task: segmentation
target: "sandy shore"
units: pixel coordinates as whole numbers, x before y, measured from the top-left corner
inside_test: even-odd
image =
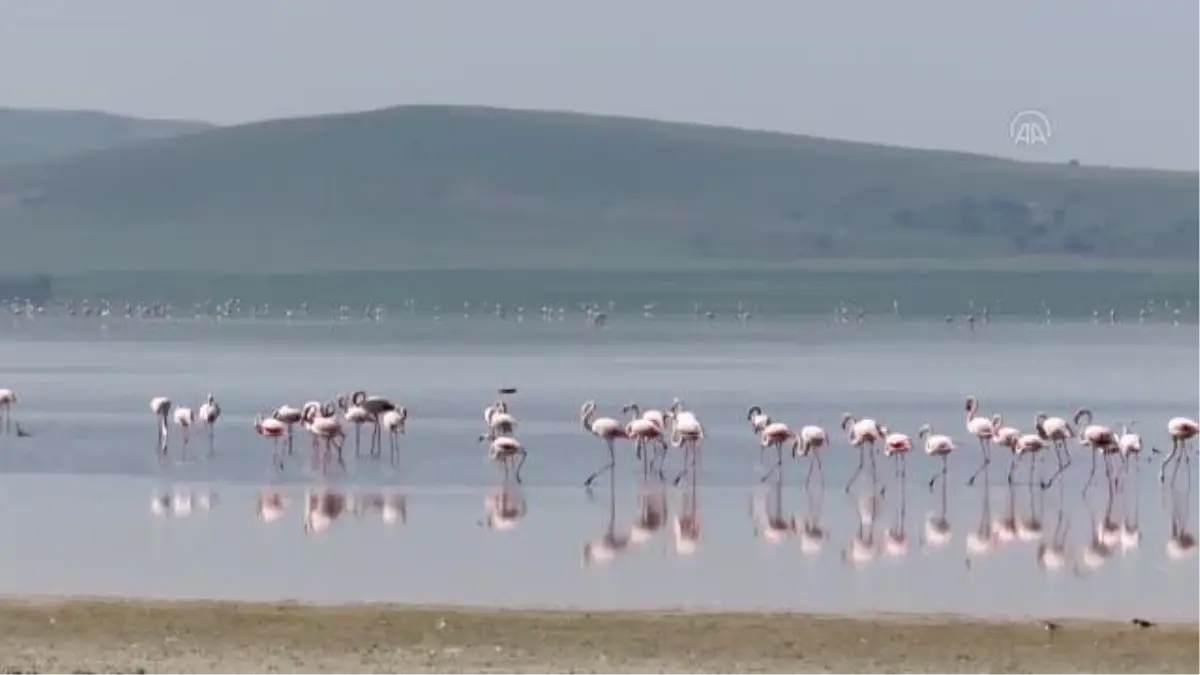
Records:
[[[950,617],[858,618],[776,614],[714,614],[468,610],[390,606],[318,607],[290,604],[65,600],[9,600],[0,602],[1,672],[504,672],[673,672],[696,671],[753,672],[1197,672],[1200,654],[1200,630],[1195,626],[1160,625],[1144,629],[1125,623],[1064,621],[1052,632],[1039,623],[996,623]]]

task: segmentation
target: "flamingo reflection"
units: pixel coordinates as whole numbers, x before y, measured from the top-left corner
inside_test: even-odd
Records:
[[[878,508],[881,499],[873,484],[866,496],[851,500],[859,524],[854,538],[842,552],[842,563],[857,566],[868,564],[875,558],[875,521],[878,514]]]
[[[1082,547],[1079,562],[1076,566],[1075,573],[1081,576],[1086,572],[1094,571],[1104,566],[1111,557],[1115,546],[1119,543],[1119,526],[1112,516],[1115,502],[1115,489],[1111,482],[1106,494],[1103,518],[1097,523],[1096,510],[1085,498],[1085,504],[1089,512],[1092,528],[1090,540]]]
[[[631,541],[635,544],[642,544],[649,540],[665,526],[668,515],[668,505],[665,484],[659,475],[648,478],[639,485],[637,499],[637,516],[630,532]]]
[[[260,493],[256,501],[256,518],[263,523],[271,523],[281,518],[284,514],[288,501],[282,492],[270,489],[264,489]]]
[[[1008,544],[1017,540],[1018,536],[1017,529],[1016,502],[1016,486],[1009,482],[1006,487],[1006,496],[1004,512],[1001,517],[993,521],[992,526],[998,544]]]
[[[795,516],[784,517],[782,506],[782,474],[777,472],[771,481],[755,489],[752,498],[752,517],[754,524],[754,535],[772,544],[778,544],[797,531]]]
[[[480,524],[486,528],[498,531],[508,531],[514,529],[527,514],[527,505],[525,497],[520,485],[509,481],[504,481],[499,485],[491,487],[485,496],[485,515]]]
[[[947,498],[948,482],[943,479],[940,484],[939,509],[926,515],[920,539],[920,544],[922,548],[930,547],[937,548],[944,546],[952,539],[951,525],[947,517]]]
[[[1027,542],[1039,541],[1043,535],[1043,524],[1042,517],[1044,512],[1045,496],[1045,491],[1040,490],[1034,491],[1035,482],[1027,483],[1028,507],[1028,515],[1017,520],[1017,536],[1020,541]]]
[[[398,523],[402,525],[407,523],[408,507],[408,501],[406,495],[391,493],[368,493],[359,495],[352,499],[352,510],[358,518],[372,512],[377,512],[382,522],[389,525]]]
[[[906,482],[902,477],[899,486],[899,497],[895,506],[891,509],[892,519],[884,534],[884,552],[891,557],[902,557],[908,553],[908,542],[905,529],[907,506],[907,499]]]
[[[216,493],[206,490],[195,490],[183,487],[175,487],[167,491],[156,490],[152,492],[150,508],[153,515],[160,517],[168,517],[176,519],[186,518],[192,514],[194,510],[209,511],[215,502]]]
[[[610,562],[622,553],[628,550],[630,539],[628,534],[617,532],[615,526],[616,499],[615,480],[614,472],[609,471],[608,507],[605,519],[604,531],[601,536],[585,543],[583,547],[583,565],[587,567]]]
[[[698,547],[701,530],[701,523],[698,505],[698,473],[696,469],[696,457],[698,453],[694,445],[690,452],[691,458],[691,470],[687,472],[688,480],[684,485],[681,496],[678,514],[673,520],[673,530],[675,545],[675,552],[680,555],[689,555],[695,553]]]
[[[1139,520],[1140,502],[1140,471],[1136,471],[1132,480],[1133,488],[1129,489],[1127,484],[1131,481],[1126,476],[1126,489],[1122,490],[1122,502],[1121,506],[1122,520],[1120,530],[1120,545],[1123,556],[1140,547],[1141,535]],[[1133,460],[1135,464],[1140,460],[1135,455]],[[1128,474],[1127,468],[1123,468],[1123,473]]]
[[[1065,486],[1063,482],[1059,482],[1059,493],[1057,503],[1057,510],[1056,523],[1051,540],[1048,542],[1043,538],[1037,549],[1037,564],[1041,569],[1052,572],[1062,569],[1067,563],[1066,539],[1069,531],[1069,522],[1066,516],[1064,494]]]
[[[815,491],[806,489],[808,506],[802,525],[800,536],[802,553],[812,555],[821,552],[828,537],[826,530],[821,523],[822,519],[822,512],[825,496],[823,482],[821,488]]]
[[[1172,560],[1178,560],[1188,557],[1195,551],[1196,545],[1195,535],[1189,532],[1190,513],[1192,504],[1190,474],[1187,489],[1176,489],[1172,486],[1169,497],[1171,516],[1171,533],[1166,545],[1167,556]]]
[[[338,490],[327,489],[316,493],[306,490],[306,508],[302,518],[303,533],[308,534],[318,534],[328,530],[332,523],[351,509],[354,500]]]
[[[982,469],[984,478],[981,489],[982,497],[982,504],[979,523],[976,529],[968,533],[966,537],[966,565],[968,569],[972,567],[976,558],[984,557],[994,549],[997,539],[991,517],[991,507],[988,474],[988,466]]]

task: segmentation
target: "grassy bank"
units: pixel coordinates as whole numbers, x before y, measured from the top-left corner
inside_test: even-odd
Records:
[[[1126,623],[1064,621],[1052,632],[1039,622],[995,623],[949,617],[861,618],[746,613],[710,614],[463,610],[377,606],[323,607],[242,603],[106,601],[11,601],[0,603],[0,667],[5,672],[505,672],[812,672],[1195,672],[1200,655],[1197,626],[1157,626],[1143,630]]]

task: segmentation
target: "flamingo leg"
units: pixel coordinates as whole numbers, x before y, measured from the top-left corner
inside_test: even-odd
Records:
[[[857,480],[862,471],[865,461],[865,446],[860,444],[859,446],[860,456],[860,461],[853,475],[845,487],[845,492],[849,493],[852,487]]]
[[[611,439],[606,439],[606,444],[609,458],[607,463],[590,475],[585,481],[585,487],[590,487],[596,477],[607,471],[613,471],[615,467],[615,454],[614,441]]]
[[[209,445],[209,456],[212,456],[215,452],[215,423],[211,422],[207,424],[207,429]]]
[[[1180,444],[1178,439],[1173,439],[1171,452],[1168,455],[1164,460],[1160,468],[1160,483],[1165,482],[1165,472],[1170,463],[1177,458],[1179,451]]]
[[[943,480],[944,485],[948,471],[948,455],[942,455],[942,466],[941,470],[932,476],[928,483],[930,492],[932,493],[935,483],[940,476]]]
[[[522,449],[517,452],[519,459],[516,464],[515,471],[515,479],[518,484],[522,483],[521,472],[521,468],[522,468],[527,456],[527,451]]]
[[[1053,443],[1057,460],[1059,465],[1055,473],[1047,480],[1041,483],[1042,489],[1048,489],[1063,473],[1071,463],[1069,449],[1067,449],[1065,441],[1054,440]]]
[[[293,454],[293,424],[286,424],[286,451],[289,456]]]
[[[968,481],[968,486],[973,486],[979,474],[983,472],[987,468],[990,463],[990,452],[986,440],[980,437],[979,441],[983,458],[982,462],[978,469],[971,476]]]
[[[1097,465],[1097,452],[1093,449],[1092,456],[1091,470],[1083,491],[1083,495],[1086,496],[1089,491],[1095,476]]]
[[[361,454],[361,430],[362,422],[355,422],[355,456],[360,458]]]
[[[767,480],[777,472],[782,473],[782,443],[771,443],[777,448],[777,461],[762,477],[760,482],[764,482]]]

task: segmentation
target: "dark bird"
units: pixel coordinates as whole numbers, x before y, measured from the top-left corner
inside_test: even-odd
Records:
[[[26,438],[32,436],[32,433],[23,428],[19,423],[16,423],[16,433],[18,437]]]
[[[1133,618],[1131,623],[1141,629],[1151,628],[1155,625],[1151,622],[1143,619],[1137,618]]]
[[[1044,629],[1049,632],[1053,632],[1058,630],[1062,626],[1054,622],[1046,621],[1043,624]]]

